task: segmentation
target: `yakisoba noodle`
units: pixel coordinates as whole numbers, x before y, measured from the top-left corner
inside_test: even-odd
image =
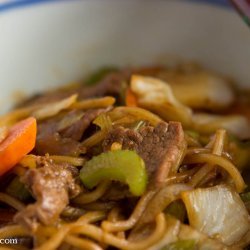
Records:
[[[47,250],[60,249],[64,250],[77,249],[90,250],[115,249],[136,250],[199,249],[205,247],[212,249],[240,249],[249,245],[250,225],[249,213],[250,194],[247,186],[250,182],[244,178],[249,171],[250,157],[249,105],[249,96],[240,92],[221,76],[192,65],[178,65],[172,68],[166,67],[138,68],[122,70],[116,69],[101,74],[97,72],[95,76],[84,80],[84,84],[75,84],[40,94],[25,101],[11,111],[0,118],[0,126],[6,130],[0,143],[0,197],[0,239],[18,239],[18,244],[1,245],[0,249],[28,249]],[[189,77],[193,80],[193,89],[201,74],[209,89],[209,95],[204,91],[195,94],[187,92]],[[20,149],[22,143],[30,144],[34,146],[25,152]],[[227,227],[217,223],[216,217],[224,216]],[[227,102],[223,98],[223,93],[217,93],[221,86],[227,91]],[[191,215],[186,211],[191,211],[192,204],[196,206],[196,212]],[[211,79],[218,82],[218,88],[213,84],[209,86]],[[36,135],[30,126],[35,123],[37,127]],[[218,202],[214,204],[209,201],[215,197]],[[202,194],[202,200],[198,200],[197,192]],[[198,222],[208,223],[202,228]],[[226,231],[230,238],[222,238]],[[182,86],[186,96],[175,91],[182,91]],[[238,225],[231,228],[229,221]],[[236,117],[232,108],[238,112]],[[216,219],[211,221],[210,214]],[[195,104],[196,96],[200,97]],[[187,203],[190,198],[193,203]]]

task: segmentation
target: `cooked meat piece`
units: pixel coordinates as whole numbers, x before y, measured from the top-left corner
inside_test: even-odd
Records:
[[[151,126],[146,126],[141,128],[138,132],[130,129],[126,129],[121,127],[113,129],[108,135],[103,143],[103,147],[105,151],[110,150],[112,143],[117,142],[122,145],[122,149],[135,150],[142,158],[145,162],[150,182],[150,186],[151,185],[158,187],[162,186],[170,171],[176,172],[180,162],[183,156],[184,151],[186,147],[186,142],[184,138],[184,133],[181,124],[178,122],[169,122],[169,124],[163,122],[158,124],[155,128]]]
[[[95,118],[104,112],[105,112],[109,109],[92,109],[94,110],[89,110],[85,112],[79,120],[75,122],[71,125],[60,131],[60,135],[61,135],[66,138],[70,138],[75,140],[80,141],[85,131],[90,125]],[[68,118],[70,120],[74,119],[74,113],[73,116]]]
[[[85,114],[83,111],[72,111],[65,115],[64,115],[63,119],[60,117],[52,118],[40,123],[38,126],[37,140],[36,141],[35,152],[39,155],[44,155],[48,153],[52,155],[62,155],[77,156],[85,151],[80,142],[81,139],[85,131],[90,125],[95,118],[100,114],[107,111],[107,109],[96,109],[92,110],[88,110]]]
[[[33,195],[36,200],[36,203],[29,205],[23,210],[18,213],[14,218],[15,222],[19,223],[23,225],[28,229],[34,232],[39,224],[50,225],[54,223],[58,218],[60,214],[69,202],[69,198],[74,197],[80,193],[80,186],[76,182],[75,177],[78,173],[77,174],[77,169],[67,164],[62,164],[58,165],[54,163],[50,160],[43,157],[39,157],[37,163],[37,168],[28,170],[21,180],[31,191]]]
[[[65,138],[61,137],[58,133],[53,133],[55,134],[47,134],[41,137],[41,136],[37,137],[35,152],[40,155],[44,155],[47,153],[51,155],[61,155],[74,156],[78,156],[86,151],[84,147],[79,142],[74,140],[70,138]]]

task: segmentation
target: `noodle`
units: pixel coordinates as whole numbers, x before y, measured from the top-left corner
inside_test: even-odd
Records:
[[[189,156],[187,156],[184,160],[185,163],[188,164],[203,163],[207,163],[217,165],[221,167],[226,170],[234,181],[236,188],[236,189],[238,192],[242,192],[245,188],[246,186],[242,177],[238,169],[228,160],[220,156],[214,154],[210,154],[200,153],[201,154],[196,154]]]
[[[114,97],[106,96],[108,97],[99,98],[95,98],[74,103],[71,107],[71,108],[76,109],[80,109],[84,110],[98,108],[105,108],[111,106],[115,103],[115,99]]]
[[[4,238],[21,237],[28,236],[30,235],[22,226],[18,225],[9,225],[7,226],[6,226],[2,228],[0,228],[0,238]]]
[[[214,144],[212,151],[212,153],[217,155],[220,156],[222,154],[225,142],[226,132],[225,130],[217,130],[216,132]],[[215,166],[211,164],[207,164],[204,166],[194,175],[189,183],[190,185],[194,187],[198,185],[202,180],[207,175],[213,170]]]
[[[0,117],[0,126],[9,126],[16,122],[29,116],[35,109],[39,107],[40,106],[33,106],[31,107],[27,107],[19,109],[17,109],[5,115]]]
[[[56,229],[55,232],[49,240],[48,240],[42,245],[36,248],[36,250],[40,250],[55,249],[60,245],[72,228],[73,227],[76,225],[88,223],[95,222],[101,219],[105,216],[105,213],[99,212],[89,212],[81,217],[78,221],[72,224],[67,225],[63,225],[58,231]],[[49,235],[54,231],[52,228],[51,230],[47,232]]]
[[[168,185],[175,183],[178,183],[185,182],[185,181],[190,179],[197,171],[197,167],[193,167],[195,168],[178,173],[175,174],[167,178],[165,182],[167,186]]]
[[[97,240],[119,248],[122,249],[133,250],[146,249],[151,245],[156,242],[162,237],[165,230],[166,225],[165,217],[163,213],[162,213],[156,216],[156,227],[152,235],[151,235],[146,239],[141,242],[130,242],[126,240],[118,238],[102,230],[95,226],[87,224],[74,228],[73,228],[72,232],[75,233],[79,233],[93,238]]]
[[[186,154],[187,155],[191,155],[201,153],[211,153],[211,150],[207,148],[202,148],[190,147],[192,148],[188,148]]]
[[[121,214],[120,208],[118,207],[114,207],[110,212],[108,215],[107,221],[114,222],[124,219],[122,215]],[[118,232],[115,234],[118,238],[125,239],[125,232],[123,231],[119,231],[121,232]]]
[[[119,217],[122,217],[120,216],[120,212],[121,212],[119,207],[114,207],[110,212],[108,215],[108,216],[107,220],[111,222],[115,222],[119,220]]]
[[[134,210],[128,220],[115,222],[114,223],[107,221],[102,222],[102,227],[105,231],[112,232],[125,231],[132,228],[136,223],[139,219],[146,207],[148,203],[151,199],[155,193],[155,191],[149,191],[141,197]]]
[[[0,246],[0,250],[25,250],[29,248],[37,250],[108,250],[112,249],[129,250],[150,250],[186,248],[185,240],[191,241],[192,248],[204,248],[218,249],[239,246],[243,248],[249,244],[250,221],[248,224],[248,193],[238,194],[244,191],[246,185],[237,167],[244,171],[249,163],[249,136],[240,128],[246,128],[245,119],[233,119],[231,107],[239,101],[235,99],[231,86],[225,86],[225,90],[232,94],[232,100],[226,104],[218,99],[217,87],[212,83],[223,84],[228,80],[201,69],[177,68],[151,68],[116,70],[102,77],[98,74],[97,85],[87,86],[80,84],[50,91],[30,99],[22,105],[29,106],[11,111],[0,118],[0,202],[3,206],[0,210],[0,239],[16,238],[21,240],[18,245]],[[229,247],[221,236],[224,224],[209,217],[219,218],[225,210],[225,217],[230,223],[231,215],[226,218],[226,212],[233,209],[222,209],[212,203],[210,199],[218,200],[216,195],[225,195],[225,192],[219,192],[223,186],[234,198],[235,216],[240,222],[235,231],[226,229],[228,239],[232,236]],[[192,82],[193,89],[197,82],[208,81],[209,96],[205,90],[196,100],[195,94],[188,91],[181,93],[175,92],[176,82],[181,89],[183,82]],[[191,217],[184,195],[191,195],[197,204]],[[198,217],[202,221],[209,220],[204,230],[190,227]],[[21,128],[25,118],[32,119],[34,127]],[[211,246],[202,241],[208,238]],[[190,90],[186,83],[184,90]],[[243,106],[248,109],[248,101]],[[195,196],[198,189],[200,196]],[[31,146],[26,150],[24,146]]]
[[[109,181],[105,181],[98,185],[98,186],[94,191],[87,193],[80,194],[80,195],[76,197],[73,201],[78,204],[85,204],[93,202],[97,200],[101,197],[102,197],[105,192],[106,192],[109,187],[111,183]]]
[[[61,228],[56,232],[56,233],[52,235],[53,236],[42,245],[34,249],[39,250],[55,249],[60,246],[60,245],[69,231],[70,229],[70,227],[69,226],[65,226]]]
[[[102,248],[96,244],[89,240],[83,239],[80,238],[72,235],[67,235],[69,236],[66,236],[65,242],[66,242],[74,247],[81,249],[96,250],[102,250]]]
[[[83,146],[86,147],[92,147],[101,142],[105,137],[107,133],[107,131],[103,130],[101,130],[97,132],[88,138],[84,141],[82,143]]]

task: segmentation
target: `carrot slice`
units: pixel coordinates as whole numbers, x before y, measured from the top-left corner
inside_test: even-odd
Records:
[[[37,128],[36,119],[31,117],[17,123],[9,129],[7,137],[0,143],[0,176],[2,175],[13,167],[27,154],[33,149],[35,145]]]
[[[134,94],[130,88],[128,88],[126,92],[126,101],[125,99],[126,103],[126,106],[133,107],[137,107],[138,105],[137,99],[135,94]]]

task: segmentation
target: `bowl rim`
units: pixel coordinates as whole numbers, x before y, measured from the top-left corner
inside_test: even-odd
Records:
[[[72,0],[8,0],[10,1],[8,1],[4,3],[0,3],[0,14],[8,11],[22,8],[29,7],[36,5],[47,4],[58,2],[72,2]],[[203,4],[212,5],[219,7],[228,8],[226,9],[231,9],[231,6],[227,0],[178,0],[180,2],[191,2],[199,4]],[[90,0],[73,0],[73,1],[77,2],[84,1],[92,1]],[[157,1],[161,1],[163,0],[159,0]],[[139,0],[141,1],[143,0]]]

